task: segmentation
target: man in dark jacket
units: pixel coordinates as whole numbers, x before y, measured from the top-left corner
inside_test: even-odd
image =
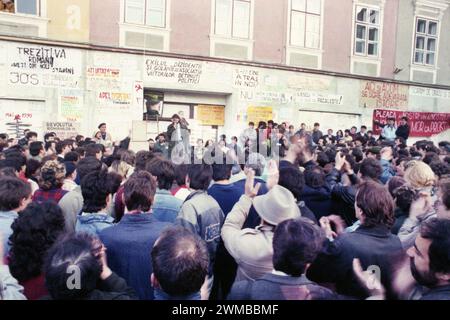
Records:
[[[400,137],[404,139],[406,145],[406,142],[409,136],[410,132],[410,128],[408,124],[408,119],[406,116],[401,118],[400,124],[397,129],[395,133],[397,137]]]
[[[131,300],[136,299],[134,290],[128,286],[124,279],[121,278],[110,269],[106,261],[106,249],[103,245],[97,238],[85,233],[79,234],[70,234],[54,245],[49,251],[44,269],[46,285],[50,296],[44,299],[61,300]]]
[[[341,234],[334,239],[335,232],[325,217],[321,219],[321,226],[326,232],[329,241],[325,243],[324,249],[319,255],[308,270],[307,275],[311,280],[320,283],[331,283],[335,285],[337,293],[356,298],[364,298],[368,296],[366,291],[357,280],[353,271],[353,259],[358,258],[365,269],[372,267],[381,278],[381,282],[386,286],[391,282],[392,264],[393,257],[402,252],[402,246],[399,238],[389,232],[394,220],[394,202],[387,189],[383,185],[370,181],[360,184],[355,200],[356,215],[361,224],[355,231]]]
[[[274,270],[253,282],[248,280],[235,283],[228,300],[328,300],[335,299],[336,295],[330,290],[320,286],[308,279],[305,274],[306,271],[321,249],[324,238],[323,232],[309,220],[304,218],[286,220],[277,226],[273,239],[273,259]],[[296,257],[296,259],[291,259],[291,257]]]
[[[156,183],[150,173],[144,171],[140,171],[130,177],[124,185],[125,214],[122,218],[119,223],[111,227],[103,229],[99,235],[108,250],[108,263],[113,271],[126,280],[128,284],[136,290],[139,299],[144,300],[153,300],[154,296],[153,289],[149,283],[152,271],[150,252],[155,242],[165,228],[169,227],[172,224],[159,221],[149,213],[154,200],[156,189]]]
[[[305,202],[306,206],[312,211],[317,219],[319,219],[323,216],[327,216],[333,214],[333,203],[331,197],[331,190],[326,181],[326,177],[324,171],[322,167],[316,165],[308,168],[304,172],[305,180],[305,184],[302,191],[301,195],[301,199]]]
[[[319,139],[323,137],[323,134],[321,130],[320,132],[320,124],[315,122],[312,134],[312,138],[315,144],[318,144]]]

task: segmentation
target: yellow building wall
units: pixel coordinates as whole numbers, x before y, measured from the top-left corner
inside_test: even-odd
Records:
[[[47,0],[47,16],[49,20],[48,29],[48,38],[50,39],[80,42],[89,42],[89,25],[90,9],[89,0]]]

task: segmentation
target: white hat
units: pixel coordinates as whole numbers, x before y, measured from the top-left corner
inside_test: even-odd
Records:
[[[275,185],[270,191],[263,195],[254,197],[253,205],[260,217],[265,221],[273,225],[277,225],[285,220],[291,219],[295,219],[301,216],[300,210],[292,193],[287,189],[279,185]]]

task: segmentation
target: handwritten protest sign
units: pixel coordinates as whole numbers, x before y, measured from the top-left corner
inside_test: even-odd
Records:
[[[408,86],[398,84],[390,83],[379,82],[369,81],[361,81],[360,102],[360,106],[370,108],[379,108],[399,110],[406,110],[408,103],[408,98],[409,90]]]
[[[388,118],[395,118],[397,125],[402,117],[406,116],[409,120],[410,132],[410,137],[429,137],[440,133],[450,129],[450,113],[439,113],[417,112],[408,112],[392,110],[375,109],[373,113],[373,126],[375,134],[381,134],[381,128],[375,124],[375,120],[383,124],[386,123]]]

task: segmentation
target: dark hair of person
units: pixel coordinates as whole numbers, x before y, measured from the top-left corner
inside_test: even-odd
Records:
[[[405,185],[404,185],[395,189],[393,192],[394,199],[397,207],[401,209],[404,213],[409,213],[412,202],[416,199],[417,193],[415,189],[409,186]]]
[[[406,149],[399,149],[398,152],[398,157],[409,157],[410,155],[409,151]]]
[[[450,174],[450,166],[446,163],[439,160],[435,161],[432,161],[429,165],[433,172],[440,178]]]
[[[170,161],[159,157],[155,157],[147,163],[146,167],[146,171],[150,172],[153,176],[157,178],[157,184],[159,189],[170,190],[175,179],[175,175],[174,166]]]
[[[150,161],[154,156],[152,152],[144,150],[143,150],[136,152],[135,161],[135,172],[143,170],[145,170],[146,165],[148,161]]]
[[[107,124],[105,123],[101,123],[98,125],[98,129],[99,129],[103,126]]]
[[[196,190],[202,190],[206,191],[208,188],[212,179],[213,172],[211,165],[205,164],[191,164],[188,169],[189,185],[190,188]]]
[[[381,164],[377,160],[370,158],[365,158],[361,163],[360,168],[360,172],[363,178],[369,178],[375,180],[379,180],[380,177],[382,173],[382,169]]]
[[[422,161],[427,164],[430,165],[430,163],[436,161],[440,161],[439,155],[433,152],[427,152],[423,158],[423,160]]]
[[[203,284],[208,273],[209,261],[209,256],[206,244],[199,236],[181,227],[171,227],[163,232],[157,241],[151,252],[153,272],[161,287],[164,292],[172,296],[182,297],[200,291]]]
[[[21,153],[22,152],[13,151],[11,152],[5,152],[5,159],[4,166],[7,167],[12,167],[17,171],[15,172],[19,172],[23,169],[21,168],[26,165],[26,160],[27,162],[26,156]]]
[[[48,250],[65,230],[65,220],[61,208],[57,205],[50,202],[40,204],[34,203],[29,204],[26,209],[22,211],[11,227],[13,232],[9,239],[11,247],[9,254],[9,265],[11,273],[18,281],[23,282],[41,275],[45,256]]]
[[[53,145],[51,144],[55,144],[55,152],[56,150],[56,141],[46,141],[44,147],[47,152],[51,147]]]
[[[44,270],[46,286],[52,299],[57,300],[77,300],[85,298],[96,289],[102,270],[102,266],[99,255],[95,252],[100,249],[94,246],[99,242],[94,236],[86,233],[72,233],[59,238],[56,242],[53,247],[51,247],[45,260]],[[74,290],[69,288],[67,284],[73,274],[71,271],[74,266],[79,271],[80,281],[80,289]]]
[[[77,175],[80,180],[80,182],[83,178],[85,176],[89,173],[95,171],[99,171],[102,169],[102,165],[101,161],[100,161],[94,157],[86,157],[82,159],[77,163]]]
[[[323,168],[319,166],[311,166],[313,167],[309,167],[304,171],[305,183],[305,184],[312,188],[320,188],[326,185],[325,177],[325,173]]]
[[[79,158],[79,154],[75,151],[72,151],[68,153],[64,156],[64,162],[78,162]]]
[[[47,141],[50,137],[54,137],[55,136],[54,133],[50,132],[51,133],[46,133],[44,136],[44,141],[47,142]]]
[[[175,180],[178,186],[184,186],[186,183],[186,178],[188,171],[188,165],[186,164],[180,164],[175,166],[175,171],[174,169],[175,175]]]
[[[17,177],[15,169],[12,167],[5,167],[3,166],[4,160],[0,160],[0,178],[3,177],[10,177],[15,178]]]
[[[321,229],[306,218],[285,220],[276,226],[273,238],[273,255],[272,259],[275,270],[283,272],[293,277],[299,277],[305,273],[307,265],[313,262],[316,258],[318,254],[322,249],[325,237]]]
[[[442,219],[434,218],[424,222],[421,226],[420,231],[421,237],[431,241],[428,251],[429,269],[434,273],[450,274],[450,219]]]
[[[388,187],[389,193],[390,193],[393,198],[394,196],[394,191],[398,188],[406,184],[407,183],[405,179],[403,177],[397,176],[393,176],[395,177],[390,178],[387,185]]]
[[[37,139],[38,134],[36,132],[30,131],[26,133],[26,139],[28,140],[32,138],[32,137],[36,137]]]
[[[212,161],[212,168],[213,174],[212,179],[215,181],[227,180],[230,179],[233,166],[233,160],[229,153],[225,153],[221,151],[216,147],[216,149],[212,151],[211,156],[214,161]],[[210,160],[208,157],[204,160]]]
[[[56,150],[57,154],[61,154],[65,147],[70,146],[70,148],[73,144],[71,140],[62,140],[64,141],[57,142],[55,148],[55,152]]]
[[[90,144],[85,145],[85,157],[96,157],[97,154],[101,152],[102,152],[103,148],[101,147],[104,145],[92,143]]]
[[[43,144],[43,143],[39,141],[35,141],[30,143],[29,148],[30,155],[34,157],[39,155],[40,151],[44,149]]]
[[[364,155],[361,149],[359,148],[353,148],[352,151],[352,156],[356,159],[354,160],[358,163],[362,161],[364,159]]]
[[[366,181],[359,185],[355,200],[357,207],[361,210],[364,215],[364,221],[362,225],[369,227],[381,225],[391,228],[394,222],[394,209],[395,207],[393,199],[386,187],[374,181]]]
[[[149,212],[153,201],[156,190],[156,184],[155,180],[149,172],[145,171],[140,171],[135,173],[125,182],[124,187],[124,197],[126,208],[130,211],[138,210],[142,212]]]
[[[447,209],[448,210],[450,210],[450,178],[444,178],[446,179],[442,179],[439,183],[439,186],[441,190],[442,196],[442,202]]]
[[[88,213],[96,213],[104,209],[107,205],[107,197],[117,191],[120,185],[121,179],[119,175],[111,173],[109,173],[105,170],[101,170],[100,172],[96,171],[89,173],[85,176],[83,178],[80,185],[81,187],[83,198],[83,212]]]
[[[19,179],[14,177],[9,177],[5,176],[0,178],[0,211],[10,211],[15,209],[19,207],[22,200],[30,197],[31,193],[31,189],[30,184]]]
[[[291,167],[280,168],[279,176],[279,180],[278,184],[292,192],[293,196],[299,201],[305,184],[305,179],[303,173],[299,170],[295,168]]]
[[[327,154],[326,152],[319,152],[317,155],[317,163],[322,167],[323,167],[327,164],[330,163],[330,159]]]
[[[33,179],[31,180],[38,182],[35,180],[37,180],[34,176],[39,168],[41,167],[41,162],[38,161],[34,159],[29,159],[26,164],[25,177],[28,179]]]

